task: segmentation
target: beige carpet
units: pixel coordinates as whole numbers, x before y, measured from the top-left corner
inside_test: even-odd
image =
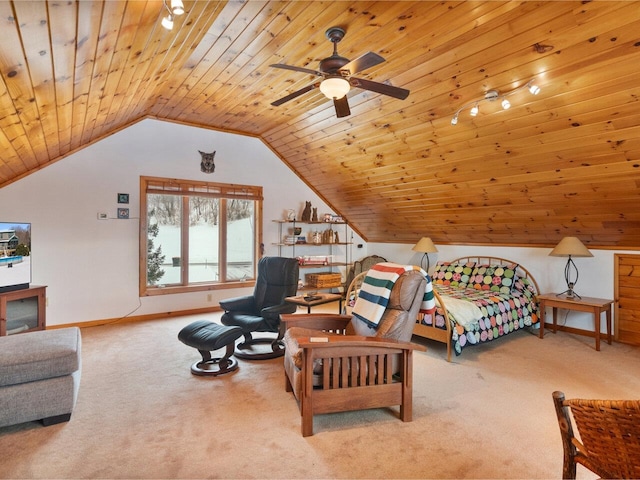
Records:
[[[185,325],[198,318],[218,319],[219,315],[200,316],[83,329],[83,373],[78,402],[70,422],[45,428],[36,422],[0,429],[0,478],[560,478],[563,452],[550,393],[559,388],[569,397],[638,398],[640,387],[640,350],[620,344],[605,345],[596,353],[592,339],[562,333],[546,335],[544,341],[524,330],[489,345],[469,349],[447,364],[443,345],[427,342],[428,352],[417,354],[415,363],[414,422],[402,423],[391,408],[318,416],[315,421],[315,436],[301,437],[299,412],[293,396],[285,392],[281,359],[258,362],[241,361],[236,373],[220,378],[203,378],[190,375],[189,365],[198,358],[197,351],[177,341],[177,332]],[[594,478],[587,471],[579,467],[578,478]]]

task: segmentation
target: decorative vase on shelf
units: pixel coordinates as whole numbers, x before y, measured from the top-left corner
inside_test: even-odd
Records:
[[[334,232],[330,229],[329,229],[325,232],[327,232],[327,242],[325,243],[333,244],[334,242]]]

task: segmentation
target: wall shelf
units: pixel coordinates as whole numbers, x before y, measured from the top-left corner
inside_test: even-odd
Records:
[[[325,251],[327,258],[327,263],[300,264],[300,268],[310,273],[341,273],[343,283],[350,263],[348,246],[353,244],[347,241],[349,231],[347,222],[307,222],[283,220],[274,220],[278,225],[279,240],[273,244],[278,247],[279,256],[301,258],[305,256],[322,256]],[[325,235],[330,235],[333,239],[337,231],[339,237],[343,234],[342,241],[334,242],[323,242],[317,243],[312,241],[314,232],[320,235],[328,231]],[[328,290],[332,292],[343,291],[342,284],[338,286],[321,288],[307,285],[305,281],[304,286],[297,290],[302,291],[309,291]],[[285,237],[303,237],[307,240],[302,243],[285,241]],[[296,228],[300,228],[300,234],[296,236],[294,232]]]

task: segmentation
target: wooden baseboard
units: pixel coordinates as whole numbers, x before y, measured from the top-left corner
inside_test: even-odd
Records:
[[[214,307],[167,312],[142,315],[122,317],[118,318],[94,320],[66,324],[54,325],[47,325],[45,329],[58,329],[76,326],[81,328],[117,324],[131,323],[136,322],[170,318],[181,316],[218,312],[222,311],[221,307],[216,306]]]

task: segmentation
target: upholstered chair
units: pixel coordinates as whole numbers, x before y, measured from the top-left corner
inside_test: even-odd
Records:
[[[404,421],[412,421],[412,354],[414,350],[426,350],[422,346],[410,343],[414,324],[423,300],[427,280],[423,274],[414,270],[401,274],[390,291],[389,302],[376,328],[371,327],[360,319],[350,315],[324,314],[281,315],[286,332],[284,337],[285,349],[284,366],[287,391],[292,391],[299,404],[302,418],[302,436],[313,435],[313,416],[317,414],[393,406],[399,406],[399,418]]]
[[[292,313],[296,311],[297,306],[284,300],[287,297],[296,295],[299,275],[299,265],[297,259],[280,257],[263,257],[258,264],[258,273],[253,294],[220,301],[220,305],[225,311],[221,318],[221,324],[229,326],[240,326],[245,340],[238,344],[235,353],[238,358],[259,360],[283,356],[282,337],[280,330],[280,315],[284,313]],[[255,332],[264,332],[275,333],[277,337],[269,336],[252,337]],[[271,345],[269,349],[261,349],[259,345],[264,343]]]

